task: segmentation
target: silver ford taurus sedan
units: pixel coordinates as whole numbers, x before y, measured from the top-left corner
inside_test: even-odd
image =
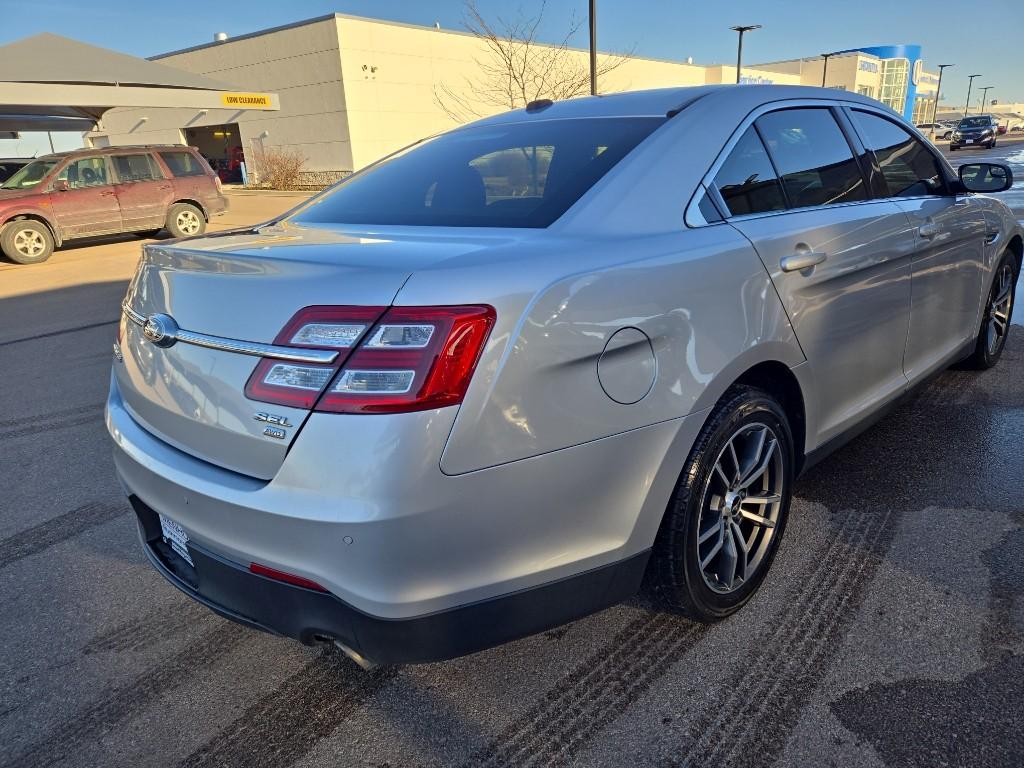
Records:
[[[1000,192],[1013,182],[1007,166],[979,162],[954,170],[917,131],[876,101],[832,90],[765,85],[655,90],[532,105],[431,138],[379,162],[275,221],[253,228],[146,246],[122,308],[106,417],[118,467],[152,565],[181,590],[225,617],[309,643],[333,641],[362,663],[416,662],[454,657],[545,629],[609,606],[644,587],[670,607],[704,622],[730,616],[748,601],[766,577],[786,526],[794,478],[935,373],[955,363],[984,369],[997,363],[1008,333],[1024,233],[1003,203],[975,192]]]

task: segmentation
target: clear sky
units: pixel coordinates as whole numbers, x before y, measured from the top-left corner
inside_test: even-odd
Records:
[[[1024,102],[1024,0],[774,0],[598,0],[598,34],[600,50],[632,50],[638,55],[678,60],[692,56],[697,64],[734,62],[736,35],[727,28],[739,24],[762,24],[764,28],[744,36],[744,62],[754,63],[811,56],[821,52],[887,44],[916,43],[922,46],[926,69],[933,70],[938,62],[957,65],[944,71],[943,102],[962,104],[966,95],[968,74],[979,73],[974,86],[990,85],[989,98],[1007,102]],[[146,0],[0,0],[0,45],[44,30],[139,56],[148,56],[211,41],[214,33],[222,30],[233,36],[336,11],[358,15],[428,25],[438,22],[445,28],[461,28],[463,0],[295,0],[244,0],[240,2],[187,2],[174,5]],[[560,39],[572,14],[585,20],[588,0],[548,0],[542,38]],[[477,0],[484,16],[536,12],[541,0]],[[20,142],[0,140],[0,156],[49,151],[45,137],[31,136]],[[54,136],[58,149],[81,144],[78,135]],[[575,42],[580,48],[587,45],[585,24]]]

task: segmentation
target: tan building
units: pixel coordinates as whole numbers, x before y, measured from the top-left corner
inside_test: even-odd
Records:
[[[484,42],[464,32],[335,14],[153,57],[154,61],[225,83],[234,88],[273,92],[280,96],[280,111],[272,113],[226,109],[120,109],[106,114],[100,131],[87,135],[93,144],[187,143],[198,147],[214,164],[235,166],[243,156],[250,172],[259,167],[262,152],[278,147],[296,151],[306,158],[305,168],[320,175],[310,182],[329,180],[361,167],[416,140],[450,128],[461,122],[508,109],[480,98],[480,64],[488,56]],[[631,56],[600,79],[600,92],[736,82],[734,65],[700,65]],[[864,51],[834,55],[829,60],[827,84],[883,99],[886,95],[885,60]],[[821,58],[743,67],[741,82],[821,85]],[[573,49],[567,53],[584,72],[588,53]]]

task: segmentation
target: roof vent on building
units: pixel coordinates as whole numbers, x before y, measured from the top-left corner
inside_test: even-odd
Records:
[[[692,56],[688,56],[686,60],[686,64],[691,65],[693,65],[694,61],[694,60]]]
[[[214,42],[224,42],[228,40],[228,34],[225,32],[217,32],[214,36]]]
[[[439,21],[435,21],[434,24],[434,28],[438,30],[442,29]]]

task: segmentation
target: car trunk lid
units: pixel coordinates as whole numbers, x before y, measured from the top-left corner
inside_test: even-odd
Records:
[[[174,447],[218,466],[261,479],[273,478],[310,410],[269,404],[246,398],[245,386],[260,357],[188,342],[187,335],[165,347],[147,337],[142,324],[155,315],[167,316],[179,330],[222,340],[271,344],[298,310],[313,305],[388,306],[413,270],[481,247],[480,241],[469,238],[386,237],[355,235],[328,228],[275,225],[248,232],[217,234],[202,239],[147,246],[126,296],[119,334],[121,358],[113,367],[125,406],[141,425]]]

